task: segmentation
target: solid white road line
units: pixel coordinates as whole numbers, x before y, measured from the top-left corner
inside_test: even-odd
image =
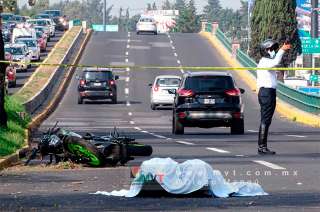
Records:
[[[308,136],[295,135],[287,135],[285,136],[291,137],[302,138],[306,138]]]
[[[208,147],[206,149],[208,150],[215,151],[215,152],[227,154],[231,152],[224,150],[216,148]]]
[[[287,168],[282,167],[272,163],[264,161],[258,160],[254,160],[253,162],[266,166],[272,169],[279,170],[284,170]]]
[[[133,125],[136,123],[134,121],[130,121],[130,124]]]
[[[196,144],[184,141],[175,141],[176,143],[188,145],[194,145]]]
[[[141,131],[141,128],[137,127],[134,127],[135,130]]]
[[[125,88],[125,91],[124,91],[127,96],[129,93],[129,88]]]
[[[255,133],[259,131],[255,130],[246,130],[249,132],[252,132]]]

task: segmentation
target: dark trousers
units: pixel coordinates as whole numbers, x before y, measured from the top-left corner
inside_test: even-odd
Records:
[[[267,126],[270,126],[272,119],[276,106],[276,89],[270,88],[262,88],[264,87],[260,88],[258,95],[259,105],[260,103],[261,120],[261,124],[263,124]]]
[[[259,103],[260,105],[261,119],[259,131],[259,137],[258,144],[260,148],[266,148],[267,146],[267,141],[269,126],[271,125],[272,119],[276,106],[276,89],[270,88],[265,88],[261,87],[259,91],[258,96]]]

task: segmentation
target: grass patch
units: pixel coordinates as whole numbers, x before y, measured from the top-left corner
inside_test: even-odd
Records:
[[[22,102],[26,102],[29,100],[45,86],[51,77],[55,72],[57,66],[40,66],[33,74],[30,81],[21,89],[15,94],[14,93],[15,98]],[[54,64],[60,64],[66,52],[69,48],[72,42],[81,29],[81,27],[77,26],[72,28],[68,31],[66,33],[56,45],[55,47],[49,55],[45,63]]]
[[[27,126],[31,119],[27,114],[24,118],[19,115],[21,113],[25,113],[25,109],[22,105],[16,98],[7,96],[5,102],[5,107],[7,112],[8,118],[8,124],[7,128],[0,128],[0,157],[6,156],[11,154],[13,153],[17,150],[24,146],[25,136],[25,130]]]

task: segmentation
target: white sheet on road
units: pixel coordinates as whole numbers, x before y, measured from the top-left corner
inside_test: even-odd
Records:
[[[99,194],[111,196],[133,197],[137,196],[142,189],[144,183],[154,179],[161,185],[163,189],[172,194],[188,194],[201,189],[204,187],[208,187],[211,194],[217,197],[242,196],[252,196],[267,195],[259,184],[247,182],[238,182],[228,183],[218,170],[213,170],[211,166],[204,161],[196,159],[192,160],[188,160],[180,164],[170,158],[154,158],[143,162],[137,175],[131,185],[130,190],[124,190],[108,192],[102,191],[98,191],[93,194]]]

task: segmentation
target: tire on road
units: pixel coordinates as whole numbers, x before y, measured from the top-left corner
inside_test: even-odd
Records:
[[[80,96],[78,96],[78,104],[83,104],[83,98]]]
[[[231,130],[231,134],[237,135],[241,135],[244,134],[244,121],[243,119],[239,119],[237,120],[232,120],[231,127],[230,132]]]
[[[80,138],[74,137],[69,137],[65,139],[63,144],[66,151],[73,156],[78,162],[90,165],[90,166],[97,167],[101,166],[105,164],[105,160],[103,154],[98,150],[96,146]]]
[[[175,134],[184,134],[184,128],[183,124],[179,122],[179,119],[178,121],[174,112],[172,126],[172,133]]]
[[[152,154],[153,150],[151,146],[150,145],[138,144],[128,144],[127,147],[127,152],[128,156],[150,156]]]
[[[151,109],[154,110],[158,109],[157,108],[157,105],[152,103],[151,105]]]

